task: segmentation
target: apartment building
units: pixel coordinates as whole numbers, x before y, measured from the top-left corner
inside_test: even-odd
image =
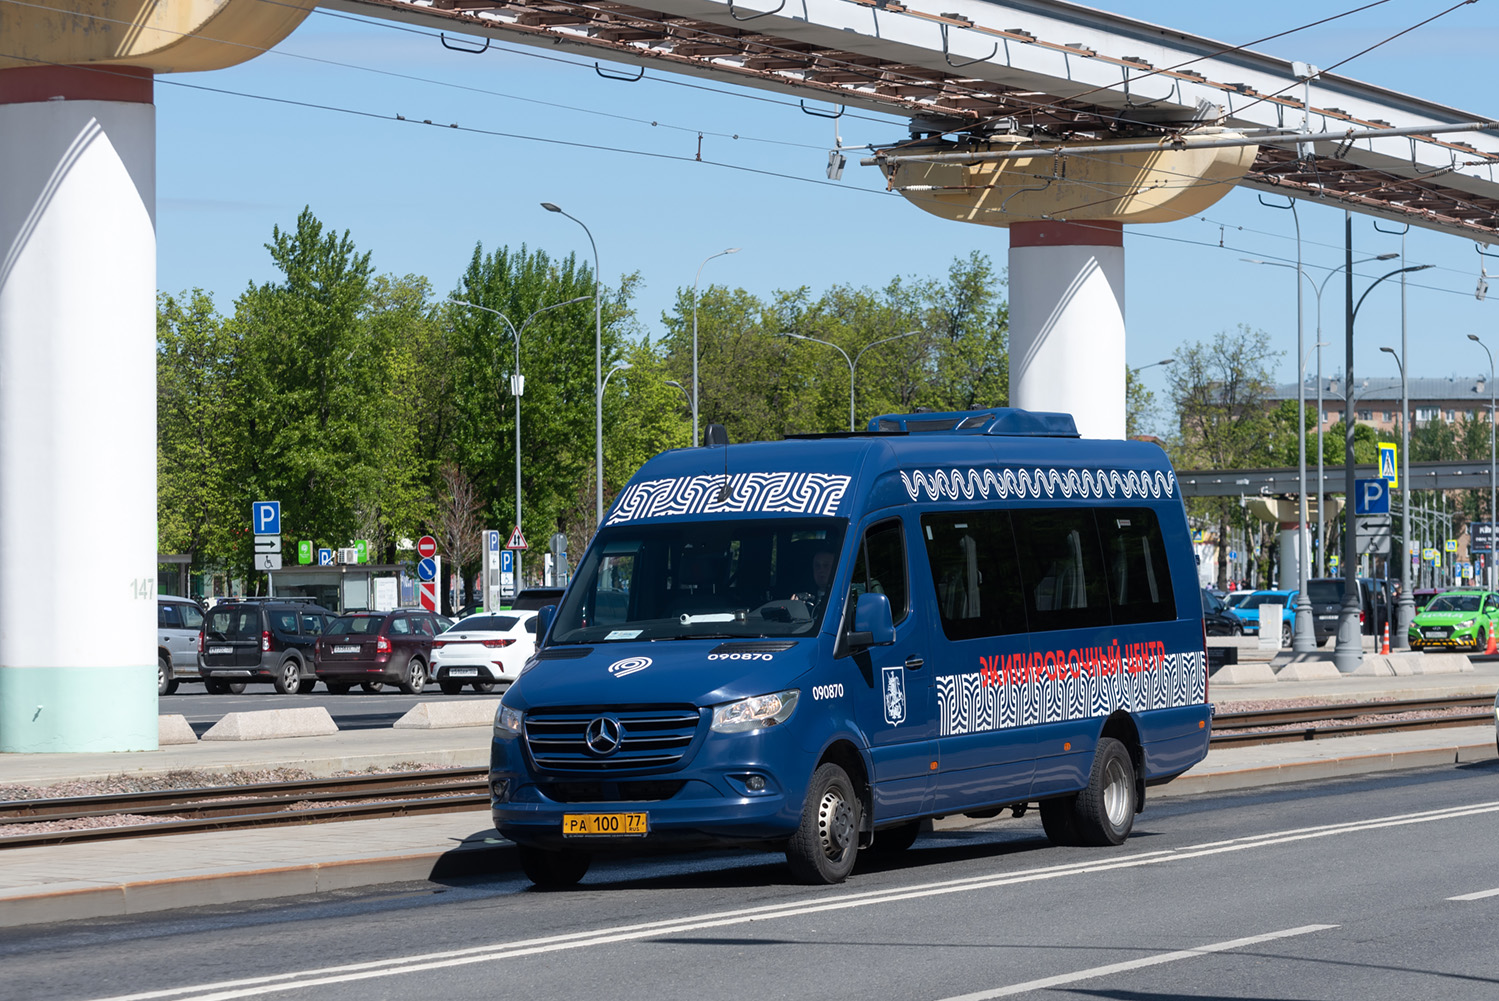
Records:
[[[1414,378],[1408,383],[1412,428],[1436,421],[1449,423],[1486,416],[1491,402],[1491,389],[1487,373],[1476,377]],[[1398,431],[1400,425],[1401,385],[1398,377],[1358,377],[1352,392],[1354,415],[1357,421],[1383,431]],[[1343,419],[1346,403],[1347,385],[1340,375],[1322,379],[1321,429],[1325,431]],[[1268,399],[1274,407],[1284,400],[1297,401],[1298,395],[1296,383],[1276,384]],[[1317,408],[1317,377],[1307,379],[1306,398],[1308,406]]]

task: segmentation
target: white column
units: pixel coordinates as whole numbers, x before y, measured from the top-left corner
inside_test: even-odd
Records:
[[[157,748],[156,559],[154,120],[150,73],[114,67],[106,74],[68,66],[0,70],[0,752],[128,751]]]
[[[1025,409],[1072,413],[1082,437],[1123,439],[1125,431],[1124,255],[1121,224],[1102,222],[1079,223],[1029,222],[1012,225],[1009,258],[1011,405]]]

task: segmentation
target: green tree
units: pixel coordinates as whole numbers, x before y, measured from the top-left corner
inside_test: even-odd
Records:
[[[1179,433],[1171,448],[1177,468],[1228,470],[1268,465],[1271,421],[1264,404],[1273,386],[1270,364],[1279,354],[1269,351],[1269,334],[1240,325],[1237,333],[1218,332],[1209,343],[1194,342],[1179,349],[1169,373],[1169,383],[1177,411]],[[1217,581],[1220,588],[1227,584],[1227,551],[1222,542],[1227,536],[1232,507],[1237,507],[1237,498],[1214,498],[1195,501],[1193,507],[1216,518],[1219,540]]]

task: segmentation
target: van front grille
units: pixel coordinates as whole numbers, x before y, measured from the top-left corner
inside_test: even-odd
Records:
[[[671,769],[680,763],[692,744],[702,719],[702,713],[695,707],[682,707],[633,710],[544,710],[527,713],[524,724],[526,745],[537,768],[546,771],[579,771],[597,773]],[[589,726],[599,720],[607,720],[618,724],[618,747],[590,746],[588,739]]]

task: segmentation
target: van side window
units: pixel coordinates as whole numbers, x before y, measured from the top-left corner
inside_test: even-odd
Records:
[[[1170,620],[1175,618],[1175,606],[1164,544],[1155,512],[1147,508],[1133,509],[1097,509],[1096,515],[1106,563],[1108,587],[1113,606],[1114,624],[1124,624]]]
[[[926,514],[921,520],[943,631],[949,639],[958,640],[1026,632],[1027,621],[1009,512],[1001,511],[969,511]]]
[[[1032,631],[1046,631],[1111,625],[1112,618],[1104,565],[1093,510],[1086,509],[1018,510],[1011,512],[1022,575],[1026,611]]]
[[[906,618],[909,612],[907,568],[903,528],[900,519],[892,519],[873,526],[868,530],[857,553],[850,584],[850,607],[857,602],[857,595],[864,593],[883,593],[888,597],[894,622],[898,624]]]

